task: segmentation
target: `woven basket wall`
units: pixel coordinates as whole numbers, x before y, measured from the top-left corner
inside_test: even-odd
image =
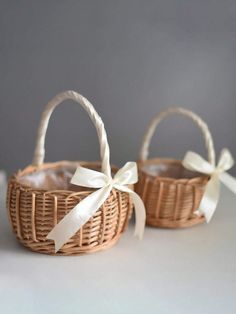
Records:
[[[204,217],[199,217],[194,214],[198,207],[202,198],[204,191],[204,189],[208,181],[208,177],[197,177],[190,179],[174,179],[151,175],[142,170],[142,162],[138,162],[139,170],[139,181],[136,186],[136,191],[141,197],[144,202],[146,209],[146,220],[147,224],[156,227],[174,228],[187,227],[200,223],[204,221]],[[169,162],[178,163],[181,167],[181,162],[176,161],[152,159],[148,161],[152,163],[161,163],[162,165]]]
[[[30,167],[14,176],[9,180],[7,198],[7,205],[10,221],[19,241],[25,246],[36,252],[54,254],[54,245],[53,241],[45,239],[47,235],[58,222],[77,204],[84,198],[91,193],[91,190],[77,192],[73,191],[46,191],[32,188],[19,184],[19,178],[24,175],[34,172],[34,168]],[[103,205],[89,221],[58,251],[57,255],[76,255],[84,253],[94,252],[111,246],[117,242],[121,234],[125,229],[132,211],[132,205],[128,194],[113,189],[109,197]],[[64,162],[52,164],[44,164],[43,168],[51,168],[63,166]],[[91,165],[87,163],[83,165],[94,169],[94,164]]]

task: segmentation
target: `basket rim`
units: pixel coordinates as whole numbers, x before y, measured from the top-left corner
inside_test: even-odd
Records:
[[[35,188],[25,184],[19,183],[18,178],[27,174],[29,174],[46,169],[54,169],[58,168],[62,166],[69,166],[73,165],[77,166],[80,165],[85,167],[92,166],[101,166],[101,162],[99,161],[73,161],[61,160],[63,161],[51,162],[43,163],[42,165],[38,166],[29,165],[27,166],[22,170],[20,169],[15,173],[11,175],[8,181],[8,185],[12,184],[16,184],[17,185],[21,188],[32,192],[32,191],[41,193],[45,194],[56,193],[62,193],[69,196],[69,195],[73,194],[74,196],[79,195],[86,195],[90,194],[94,191],[90,189],[89,189],[85,191],[78,191],[78,192],[70,190],[61,189],[52,190],[40,188]],[[116,172],[118,171],[118,167],[114,165],[111,165],[111,167],[112,171]]]
[[[210,176],[202,174],[197,175],[192,178],[174,178],[165,176],[157,175],[153,175],[148,173],[141,168],[143,165],[152,164],[173,164],[182,165],[182,161],[177,159],[169,158],[150,158],[152,159],[142,160],[144,161],[140,160],[137,161],[138,169],[141,172],[147,176],[148,176],[156,180],[161,181],[168,183],[176,183],[176,184],[180,183],[184,184],[199,183],[206,184],[209,180]]]

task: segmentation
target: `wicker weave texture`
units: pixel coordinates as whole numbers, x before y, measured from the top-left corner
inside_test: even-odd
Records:
[[[90,191],[75,192],[73,191],[46,191],[23,186],[17,182],[21,172],[9,179],[7,199],[7,205],[10,221],[19,241],[25,246],[33,250],[41,253],[54,254],[54,243],[50,240],[46,240],[46,236],[59,221],[76,205],[84,198],[92,192]],[[124,230],[127,224],[132,211],[132,205],[128,194],[113,189],[109,197],[103,205],[89,221],[58,251],[57,255],[75,255],[92,252],[107,248],[115,244]],[[24,175],[33,171],[33,168],[28,168]],[[47,163],[43,166],[48,168]],[[61,164],[57,162],[57,167]]]
[[[136,191],[141,197],[144,202],[146,209],[146,222],[148,225],[156,227],[173,228],[189,227],[204,221],[204,217],[199,217],[193,213],[198,208],[204,192],[205,185],[207,184],[208,178],[206,177],[198,177],[191,179],[180,179],[178,180],[169,178],[169,179],[157,176],[153,176],[142,170],[143,162],[141,167],[140,163],[139,177],[139,181],[135,187]],[[152,163],[159,163],[160,160],[152,160]],[[175,163],[178,161],[174,160],[172,161]],[[161,161],[162,165],[165,162]]]

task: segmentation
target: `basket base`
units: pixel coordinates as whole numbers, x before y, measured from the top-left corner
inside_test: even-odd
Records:
[[[195,217],[191,219],[185,220],[187,221],[180,220],[172,221],[163,219],[159,219],[155,218],[154,219],[150,218],[147,217],[146,223],[148,226],[161,228],[174,229],[185,228],[194,226],[205,222],[205,218],[203,216],[201,217]]]
[[[76,247],[72,248],[72,246],[68,252],[68,248],[69,244],[63,251],[63,248],[56,253],[55,253],[54,249],[54,245],[51,240],[50,242],[52,242],[46,249],[44,243],[37,243],[33,242],[29,243],[29,242],[18,238],[19,242],[25,247],[31,251],[42,254],[57,256],[74,256],[83,255],[96,252],[105,250],[110,248],[116,244],[119,240],[120,236],[121,237],[122,233],[120,234],[119,234],[111,240],[100,245],[95,245],[94,247],[90,247],[89,250],[87,247],[83,249],[83,248]]]

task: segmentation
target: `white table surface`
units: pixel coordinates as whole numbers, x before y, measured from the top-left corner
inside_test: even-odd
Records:
[[[129,228],[116,246],[108,250],[88,255],[73,257],[59,257],[43,255],[31,252],[18,244],[8,224],[5,206],[1,201],[0,220],[0,314],[48,314],[113,313],[121,313],[190,314],[236,314],[236,196],[222,187],[221,201],[211,223],[180,230],[169,230],[146,228],[144,240],[140,242],[133,237],[133,225],[131,221]]]

